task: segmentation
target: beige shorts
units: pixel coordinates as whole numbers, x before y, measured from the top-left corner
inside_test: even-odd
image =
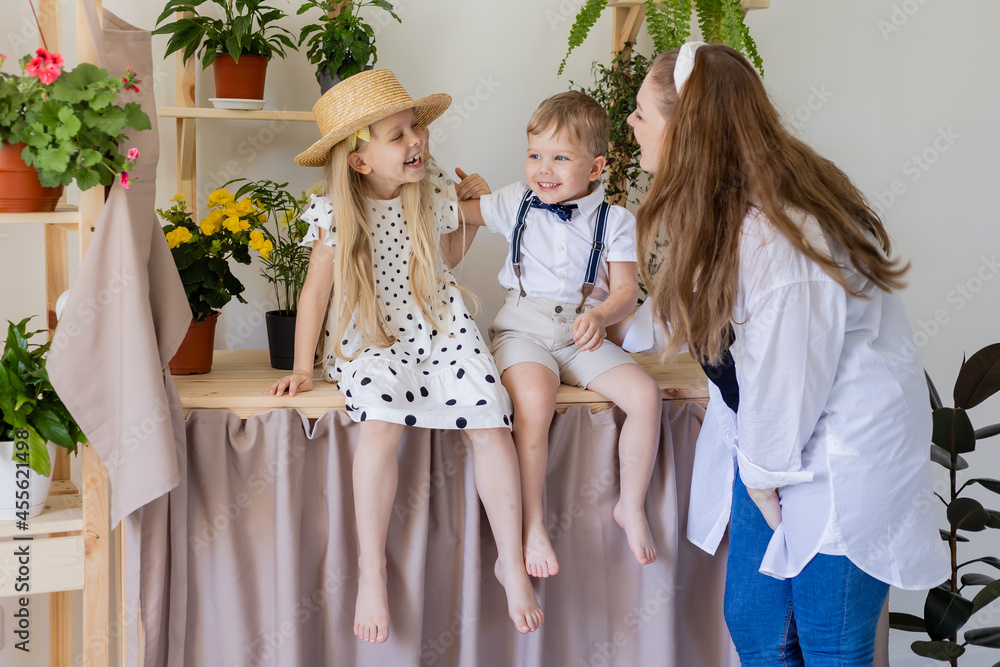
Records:
[[[501,374],[508,368],[518,363],[531,362],[546,366],[565,384],[586,387],[601,374],[617,366],[635,363],[631,356],[616,345],[607,340],[595,351],[582,351],[573,341],[573,327],[576,304],[559,303],[537,297],[520,297],[516,290],[509,290],[504,304],[489,330],[495,362]]]

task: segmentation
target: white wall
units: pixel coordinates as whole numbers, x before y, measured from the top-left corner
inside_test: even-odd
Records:
[[[884,203],[886,221],[899,255],[913,261],[905,298],[924,363],[947,399],[963,355],[1000,340],[999,228],[991,194],[1000,140],[994,117],[1000,101],[993,32],[1000,19],[1000,5],[990,0],[772,0],[771,9],[752,13],[748,20],[764,59],[767,87],[803,138],[843,168],[874,201]],[[378,31],[380,66],[392,68],[413,95],[448,91],[455,99],[454,112],[438,122],[446,137],[431,148],[442,164],[481,172],[494,187],[521,178],[525,122],[541,98],[568,88],[568,81],[588,82],[590,61],[609,55],[610,19],[606,14],[584,47],[574,53],[564,78],[554,76],[579,0],[510,0],[501,3],[454,0],[397,0],[403,24],[387,24]],[[199,125],[199,172],[203,189],[234,161],[238,177],[288,179],[295,190],[308,187],[320,172],[294,166],[291,159],[319,135],[314,126],[291,124],[275,133],[265,124],[205,121]],[[43,310],[39,230],[0,225],[0,322]],[[258,348],[266,344],[258,313],[269,294],[254,268],[240,267],[251,305],[230,304],[223,313],[217,347]],[[483,299],[480,326],[489,324],[502,299],[494,277],[504,257],[504,242],[483,234],[475,243],[460,277]],[[266,94],[270,108],[310,109],[319,92],[303,55],[271,65]],[[0,31],[0,52],[15,57],[34,47],[14,44],[29,19],[26,3],[3,2],[7,31]],[[165,205],[174,193],[173,123],[163,119],[158,204]],[[150,28],[162,3],[105,0],[105,6],[133,23]],[[969,457],[978,476],[1000,477],[999,437]],[[908,651],[914,634],[892,633],[893,666],[912,667],[929,663]],[[962,551],[963,559],[1000,551],[1000,538],[993,532],[975,535]],[[173,59],[155,77],[159,104],[173,105]],[[920,613],[923,595],[893,592],[892,609]],[[1000,421],[1000,400],[995,399],[971,413],[978,426]],[[961,664],[971,667],[994,664],[1000,653],[974,648]],[[203,105],[214,93],[210,75],[201,76],[198,98]],[[295,16],[286,23],[295,33],[304,20]],[[14,667],[39,664],[14,655]],[[978,497],[1000,508],[1000,501],[987,493]],[[165,39],[156,37],[153,51],[162,53]],[[66,20],[66,36],[72,37],[74,22]],[[255,156],[252,141],[267,145]],[[6,665],[10,651],[9,647],[0,650]]]

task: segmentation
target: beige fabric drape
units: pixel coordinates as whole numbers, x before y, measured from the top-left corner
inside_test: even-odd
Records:
[[[721,613],[725,552],[709,557],[682,537],[693,449],[704,411],[698,404],[664,404],[662,443],[646,504],[660,556],[653,566],[636,564],[611,513],[618,493],[616,444],[622,415],[617,409],[593,414],[581,406],[554,418],[546,504],[562,569],[559,575],[537,585],[547,620],[540,632],[521,638],[508,620],[503,592],[492,573],[496,550],[473,484],[471,455],[460,432],[407,429],[399,447],[400,479],[387,544],[392,631],[388,644],[372,646],[356,640],[351,633],[357,582],[357,558],[350,466],[358,428],[343,413],[329,412],[312,425],[294,410],[271,411],[244,421],[225,411],[194,411],[187,417],[187,450],[180,453],[181,485],[142,514],[142,592],[147,615],[145,665],[394,666],[424,665],[577,667],[581,665],[736,666]]]

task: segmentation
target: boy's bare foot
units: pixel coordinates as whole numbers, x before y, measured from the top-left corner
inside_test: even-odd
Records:
[[[386,573],[384,567],[374,570],[362,571],[359,581],[359,585],[354,623],[354,633],[358,638],[371,643],[383,643],[388,639],[390,619],[388,606]]]
[[[504,587],[507,598],[509,615],[518,631],[523,634],[527,634],[536,630],[543,624],[544,615],[536,598],[529,579],[524,571],[518,566],[506,572],[499,558],[495,563],[494,572],[499,582]]]
[[[559,565],[555,554],[550,542],[543,522],[526,522],[524,547],[525,561],[525,571],[531,576],[544,578],[557,574],[559,570]]]
[[[649,527],[643,506],[633,509],[626,509],[620,499],[613,510],[613,517],[620,527],[625,531],[630,549],[639,564],[644,565],[651,564],[656,560],[657,552]]]

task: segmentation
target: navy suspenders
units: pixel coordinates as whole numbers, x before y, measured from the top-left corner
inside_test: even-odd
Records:
[[[581,289],[582,299],[575,313],[582,313],[586,300],[593,291],[599,268],[600,257],[605,247],[605,240],[607,229],[607,220],[611,205],[606,202],[601,202],[599,209],[594,234],[583,285]],[[516,221],[511,238],[511,248],[512,268],[518,280],[521,296],[527,296],[521,284],[521,243],[527,214],[531,207],[531,200],[535,195],[529,188],[522,198],[517,213]]]

